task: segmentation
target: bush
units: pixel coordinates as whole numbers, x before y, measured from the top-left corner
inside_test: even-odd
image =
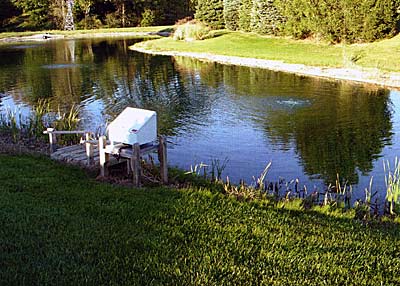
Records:
[[[400,18],[397,10],[400,4],[400,0],[379,0],[375,1],[369,0],[320,0],[316,6],[313,0],[276,0],[276,4],[286,19],[284,29],[287,34],[298,38],[302,38],[310,36],[318,37],[333,42],[367,42],[395,35]]]
[[[193,20],[178,26],[177,27],[174,33],[174,39],[177,40],[183,40],[187,41],[200,40],[207,38],[211,30],[208,26],[201,22],[199,21]]]
[[[141,27],[154,26],[156,22],[156,17],[155,12],[149,9],[145,9],[143,13],[142,14],[142,19],[140,23],[140,25]]]
[[[79,29],[97,29],[103,26],[101,20],[98,19],[97,16],[88,16],[76,24],[76,28]]]
[[[115,28],[120,27],[121,23],[120,19],[117,16],[115,12],[114,13],[110,13],[106,14],[105,23],[106,24],[108,28]]]

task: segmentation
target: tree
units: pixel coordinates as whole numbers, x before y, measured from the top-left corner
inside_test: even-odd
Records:
[[[12,0],[13,4],[22,11],[22,15],[21,15],[24,19],[23,23],[19,26],[22,28],[35,30],[42,29],[49,29],[54,27],[54,26],[51,20],[51,15],[49,12],[49,8],[51,5],[51,0]]]
[[[258,33],[267,34],[278,34],[280,29],[280,25],[285,21],[282,16],[276,7],[273,0],[253,0],[253,5],[252,5],[250,26],[251,30]]]
[[[83,12],[84,16],[84,29],[87,29],[88,27],[88,20],[90,13],[91,7],[94,3],[93,4],[93,0],[75,0],[75,9],[77,9]]]
[[[208,24],[211,28],[215,29],[219,29],[224,28],[223,2],[223,0],[198,0],[198,1],[196,9],[195,18]]]
[[[251,20],[251,15],[252,4],[252,0],[241,0],[241,4],[239,7],[239,29],[246,32],[250,32],[251,30],[250,26]]]
[[[225,27],[231,30],[237,30],[239,27],[239,12],[238,7],[240,7],[240,0],[225,0],[223,1],[224,7],[224,15]]]

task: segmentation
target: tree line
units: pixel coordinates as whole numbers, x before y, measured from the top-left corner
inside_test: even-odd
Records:
[[[103,27],[107,27],[111,28],[122,27],[164,25],[173,24],[176,20],[194,15],[196,4],[195,0],[85,0],[74,0],[73,10],[75,23],[77,29],[91,29]],[[67,0],[0,0],[0,31],[7,31],[39,30],[50,29],[63,29],[67,10]]]
[[[231,30],[238,30],[266,34],[294,36],[296,38],[307,38],[311,37],[336,42],[367,42],[395,35],[400,27],[400,0],[153,0],[74,0],[74,16],[77,29],[88,29],[104,27],[112,28],[117,27],[162,25],[172,24],[185,17],[193,17],[204,22],[214,29],[227,28]],[[62,29],[65,20],[67,0],[0,0],[0,31],[55,29]]]
[[[221,28],[225,27],[229,29],[266,34],[294,36],[296,38],[306,38],[310,37],[327,40],[331,42],[367,42],[392,36],[398,33],[400,26],[400,0],[395,0],[198,0],[195,13],[196,18],[205,22],[214,28]]]

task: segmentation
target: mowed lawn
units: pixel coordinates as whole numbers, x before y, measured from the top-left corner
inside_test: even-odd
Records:
[[[0,155],[0,285],[400,285],[400,227],[394,223],[367,226],[352,219],[332,216],[310,211],[290,210],[268,206],[260,202],[241,202],[213,191],[194,187],[180,190],[169,188],[152,188],[134,189],[97,182],[79,169],[58,164],[42,157]]]
[[[149,50],[162,51],[193,52],[232,56],[282,61],[286,63],[299,64],[304,64],[310,66],[339,67],[352,68],[371,68],[383,71],[400,72],[400,35],[393,38],[379,41],[374,43],[346,45],[342,44],[337,45],[309,40],[296,40],[288,38],[263,36],[252,33],[234,32],[225,32],[220,33],[221,35],[214,38],[198,41],[177,41],[170,38],[164,38],[135,44]]]

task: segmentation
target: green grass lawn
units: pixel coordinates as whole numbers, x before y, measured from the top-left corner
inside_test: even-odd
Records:
[[[44,158],[37,157],[0,155],[0,285],[249,285],[400,285],[400,228],[394,223],[376,226],[366,226],[351,219],[328,216],[320,213],[280,209],[266,206],[259,202],[243,202],[203,189],[194,188],[179,190],[167,188],[132,189],[96,182],[78,169],[61,165]]]
[[[161,51],[198,52],[220,55],[224,55],[283,61],[287,63],[306,64],[304,65],[335,67],[360,67],[377,68],[386,71],[396,71],[400,72],[400,36],[391,39],[369,44],[357,45],[332,45],[324,43],[319,43],[307,40],[296,40],[285,38],[267,37],[249,33],[235,32],[228,32],[217,37],[205,40],[188,42],[182,41],[176,41],[171,38],[164,38],[136,44],[150,50]]]
[[[85,36],[89,37],[92,35],[102,33],[130,33],[136,32],[140,33],[145,32],[159,32],[169,30],[173,27],[169,26],[155,26],[153,27],[141,27],[119,28],[109,28],[86,30],[80,30],[68,31],[60,30],[38,31],[16,32],[6,32],[0,33],[0,39],[8,38],[13,37],[30,36],[38,34],[48,33],[52,34],[63,35],[73,38],[78,36],[80,37]]]

